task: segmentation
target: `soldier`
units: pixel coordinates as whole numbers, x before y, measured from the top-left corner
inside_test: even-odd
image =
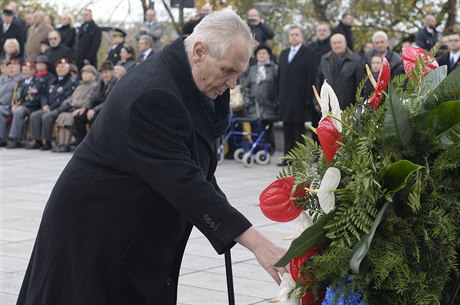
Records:
[[[33,149],[50,150],[52,147],[51,143],[52,137],[52,131],[54,122],[59,114],[59,107],[63,101],[69,97],[76,88],[77,84],[71,77],[69,63],[67,59],[61,59],[56,63],[55,67],[58,77],[50,84],[48,92],[48,99],[46,105],[39,110],[31,114],[30,118],[32,134],[34,141],[29,148]],[[45,141],[43,145],[42,139]]]
[[[12,99],[12,108],[13,118],[10,131],[9,132],[9,139],[6,148],[21,148],[22,146],[21,139],[22,141],[25,122],[26,117],[41,109],[46,109],[47,102],[46,87],[46,83],[40,78],[34,75],[35,69],[33,63],[27,60],[22,67],[23,80],[19,81]]]
[[[18,60],[6,61],[6,74],[0,75],[0,136],[0,147],[6,146],[7,127],[6,120],[12,115],[11,110],[11,102],[14,92],[16,85],[22,78],[20,71],[20,64]]]
[[[112,46],[109,51],[106,60],[110,60],[114,65],[116,65],[120,59],[120,52],[125,42],[125,38],[127,34],[122,29],[114,27],[112,30]]]

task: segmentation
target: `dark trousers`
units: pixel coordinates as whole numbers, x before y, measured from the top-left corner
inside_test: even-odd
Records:
[[[90,127],[92,125],[97,116],[97,112],[91,120],[88,120],[86,110],[84,114],[74,117],[73,132],[74,135],[76,140],[76,145],[79,145],[83,140],[87,133],[87,123]]]
[[[290,122],[283,122],[284,144],[284,154],[286,155],[296,144],[296,142],[304,143],[304,141],[302,137],[306,132],[304,123]]]

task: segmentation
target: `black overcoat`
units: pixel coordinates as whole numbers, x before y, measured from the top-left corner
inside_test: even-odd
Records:
[[[99,49],[101,42],[102,36],[102,32],[99,26],[93,21],[89,21],[82,24],[78,32],[77,36],[76,61],[77,66],[81,69],[84,65],[84,61],[85,59],[89,61],[92,66],[97,67],[97,53]]]
[[[124,76],[117,84],[109,95],[106,103],[87,136],[77,149],[55,185],[45,209],[32,255],[20,293],[18,303],[22,305],[148,305],[162,305],[175,304],[178,277],[181,259],[193,224],[209,239],[217,253],[223,253],[234,245],[234,238],[250,227],[249,221],[230,205],[216,183],[214,176],[216,161],[215,137],[192,77],[181,38]],[[229,90],[215,102],[217,111],[229,105]]]
[[[291,48],[284,49],[280,56],[278,80],[279,78],[278,89],[278,99],[280,103],[280,120],[284,122],[301,123],[308,121],[310,118],[308,114],[308,105],[312,105],[313,101],[313,93],[312,86],[316,84],[317,71],[319,63],[319,57],[314,50],[309,47],[302,45],[297,52],[292,61],[288,64],[288,56]]]

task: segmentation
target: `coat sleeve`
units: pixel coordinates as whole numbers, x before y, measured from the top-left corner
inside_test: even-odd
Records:
[[[191,149],[187,146],[192,136],[192,121],[182,102],[177,96],[160,89],[152,89],[139,95],[132,104],[130,108],[125,145],[125,157],[134,175],[147,183],[182,215],[186,218],[204,234],[218,253],[223,253],[229,249],[235,244],[234,239],[251,226],[250,222],[228,203],[214,180],[208,182],[202,170],[193,159]]]

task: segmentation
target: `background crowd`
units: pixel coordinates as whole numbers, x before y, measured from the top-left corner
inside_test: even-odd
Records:
[[[164,25],[156,19],[155,10],[151,8],[146,11],[145,18],[133,34],[128,35],[124,29],[113,27],[102,27],[94,22],[91,9],[84,9],[78,17],[81,25],[76,28],[73,15],[64,13],[58,26],[54,25],[52,18],[41,11],[19,13],[16,2],[11,2],[2,10],[0,28],[0,147],[51,150],[55,152],[68,152],[81,142],[102,108],[105,99],[118,79],[157,52],[170,41],[164,41]],[[302,27],[294,26],[288,30],[288,43],[278,56],[270,49],[270,43],[277,33],[265,22],[259,9],[253,8],[244,16],[258,44],[247,70],[240,78],[231,102],[235,116],[261,120],[268,129],[267,138],[274,149],[273,122],[283,121],[284,153],[288,152],[305,133],[305,122],[309,121],[316,127],[320,117],[311,86],[320,87],[326,79],[337,94],[342,109],[361,98],[365,99],[373,93],[373,86],[368,82],[364,83],[366,63],[376,79],[384,57],[389,61],[392,78],[405,72],[399,55],[390,44],[391,38],[384,31],[376,30],[358,51],[353,33],[353,16],[345,13],[337,23],[321,21],[316,24],[316,37],[311,41],[305,41]],[[441,36],[436,29],[436,19],[431,15],[425,15],[424,27],[420,29],[413,44],[426,50],[441,46],[436,55],[440,65],[447,65],[449,73],[459,66],[460,48],[460,36],[458,32],[451,32]],[[182,28],[182,34],[187,35],[213,8],[207,3]],[[98,52],[100,57],[103,31],[109,32],[111,36],[111,46],[103,57],[104,61],[98,64]],[[357,90],[362,87],[362,92],[357,96]]]

